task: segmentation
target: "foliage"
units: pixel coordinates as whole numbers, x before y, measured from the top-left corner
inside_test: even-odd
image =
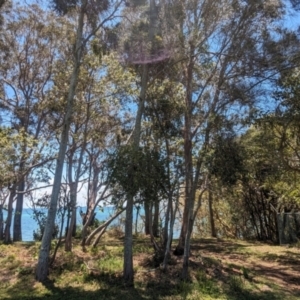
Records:
[[[38,153],[38,148],[37,141],[34,136],[27,133],[23,127],[17,130],[10,128],[4,127],[0,127],[0,146],[2,150],[0,156],[0,187],[6,186],[11,182],[18,182],[19,178],[22,176],[22,172],[30,170],[32,161],[38,160],[42,156]],[[22,171],[19,164],[20,160],[20,157],[22,157],[24,161],[27,161]],[[32,152],[24,151],[24,144],[32,150]]]
[[[245,156],[244,154],[245,150],[236,137],[228,136],[220,136],[215,137],[214,141],[211,146],[213,148],[206,161],[210,173],[220,179],[224,185],[234,185],[238,180],[242,178],[246,171],[245,168],[244,158]]]
[[[43,197],[38,199],[34,205],[33,213],[32,218],[36,221],[38,225],[38,229],[33,231],[33,239],[36,241],[41,241],[44,233],[46,223],[47,215],[47,210],[45,210],[49,207],[50,197],[49,195],[45,194]],[[56,224],[53,231],[52,237],[53,239],[58,237],[59,232],[59,228],[58,224]]]
[[[111,176],[113,185],[119,185],[126,194],[136,196],[138,193],[142,199],[148,200],[152,200],[156,197],[158,192],[161,188],[165,179],[165,171],[163,162],[158,152],[147,148],[139,148],[138,150],[134,150],[131,146],[121,146],[115,155],[110,159],[109,167],[112,171]]]

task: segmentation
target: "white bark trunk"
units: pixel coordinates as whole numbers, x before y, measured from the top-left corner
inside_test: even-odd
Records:
[[[68,137],[71,119],[73,111],[74,99],[79,73],[82,54],[82,41],[84,21],[84,11],[81,9],[78,19],[78,25],[74,55],[74,67],[71,78],[67,101],[66,113],[60,141],[60,144],[55,173],[50,205],[46,222],[45,231],[42,240],[36,272],[36,279],[41,282],[46,281],[48,274],[48,269],[49,257],[52,235],[55,222],[58,199],[60,193],[60,189],[63,169],[65,154],[67,149]]]

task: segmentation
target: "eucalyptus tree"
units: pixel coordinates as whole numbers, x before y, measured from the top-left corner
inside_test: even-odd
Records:
[[[95,87],[90,99],[91,105],[91,114],[89,124],[89,128],[87,136],[88,142],[86,149],[86,153],[89,161],[88,180],[87,210],[84,215],[83,221],[82,240],[82,245],[89,244],[94,236],[101,230],[97,229],[87,236],[87,229],[93,221],[96,209],[103,201],[111,205],[119,205],[111,200],[109,188],[110,184],[110,173],[108,167],[108,160],[111,154],[115,152],[121,144],[124,144],[128,138],[127,128],[132,126],[134,119],[129,112],[129,104],[137,93],[136,78],[136,74],[129,69],[124,68],[120,63],[116,52],[110,51],[110,53],[101,57],[102,75],[94,83]]]
[[[144,111],[145,103],[149,81],[149,77],[152,70],[159,63],[169,58],[168,50],[166,52],[166,43],[167,39],[163,38],[162,23],[160,16],[159,5],[153,0],[142,2],[130,1],[123,12],[124,17],[123,22],[120,27],[123,34],[122,38],[120,42],[121,47],[121,59],[128,63],[140,73],[140,92],[137,101],[137,105],[135,123],[130,144],[132,149],[131,154],[138,155],[139,150],[140,138],[142,127],[142,118]],[[132,241],[133,206],[135,194],[134,193],[135,189],[131,189],[127,197],[125,227],[124,252],[124,265],[123,274],[125,282],[130,285],[133,284],[133,276]],[[134,175],[134,163],[131,167],[130,173]],[[132,176],[132,180],[137,177]]]
[[[46,106],[48,101],[47,94],[52,84],[53,64],[59,51],[61,36],[52,14],[44,11],[36,5],[22,6],[14,4],[11,11],[7,13],[3,25],[4,30],[1,40],[2,46],[10,50],[1,52],[0,80],[3,92],[0,99],[2,123],[18,132],[20,149],[15,166],[15,192],[17,196],[14,222],[13,239],[17,241],[22,239],[21,230],[21,220],[24,197],[24,193],[29,186],[27,180],[31,173],[51,159],[51,153],[48,142],[52,133],[46,130],[47,116],[49,111]]]
[[[182,228],[177,249],[180,253],[184,251],[184,260],[182,277],[186,280],[188,273],[188,265],[190,249],[190,238],[194,221],[195,211],[195,196],[198,188],[208,188],[205,184],[206,170],[203,163],[208,152],[212,131],[215,126],[224,119],[236,119],[242,114],[247,114],[251,106],[258,95],[259,88],[264,87],[259,84],[278,73],[275,69],[275,60],[266,55],[266,36],[278,25],[278,21],[282,15],[282,3],[278,1],[208,1],[194,0],[186,2],[177,1],[165,4],[169,13],[168,22],[173,23],[173,35],[177,36],[178,41],[174,50],[180,66],[181,82],[184,86],[185,95],[182,100],[185,106],[184,115],[184,127],[182,136],[184,145],[185,199]]]
[[[299,117],[300,107],[298,102],[300,93],[299,67],[293,68],[295,69],[282,71],[278,84],[277,91],[273,94],[277,101],[277,106],[273,114],[269,113],[260,119],[260,124],[266,128],[266,130],[271,130],[277,142],[276,149],[280,152],[281,159],[287,169],[299,172],[300,170],[300,163],[299,156],[300,158],[299,135]]]
[[[68,204],[68,218],[66,226],[66,230],[65,251],[72,251],[72,237],[76,226],[77,194],[82,185],[80,186],[79,181],[83,178],[89,167],[85,153],[87,147],[88,133],[91,111],[93,108],[94,97],[98,96],[95,90],[95,86],[97,83],[95,79],[95,73],[99,70],[95,68],[95,61],[98,61],[97,57],[90,58],[90,56],[86,55],[83,59],[81,71],[78,80],[77,89],[75,95],[75,100],[73,106],[73,112],[72,121],[70,126],[65,165],[66,171],[66,181],[69,187],[70,197]],[[51,94],[51,98],[60,100],[52,104],[51,118],[49,128],[55,131],[58,140],[61,132],[59,124],[63,121],[61,107],[66,104],[66,97],[68,85],[68,79],[65,75],[66,71],[72,69],[72,64],[71,47],[66,47],[61,55],[62,58],[56,63],[56,72],[53,80],[54,84]],[[72,26],[74,26],[74,20],[69,20],[65,22],[65,27],[72,32]],[[69,42],[74,39],[75,33],[69,34],[68,38]]]
[[[18,132],[9,128],[0,128],[0,144],[1,148],[0,163],[0,170],[1,174],[0,179],[0,189],[1,193],[0,206],[0,240],[4,240],[5,243],[9,243],[12,241],[11,236],[11,226],[13,218],[13,202],[15,201],[16,193],[16,183],[18,176],[15,166],[18,162],[19,153],[22,153],[21,149],[22,141],[20,144],[19,140],[25,139],[23,135],[19,135]],[[7,212],[6,220],[4,220],[3,211],[5,208]]]
[[[183,86],[174,80],[174,73],[176,77],[177,65],[165,62],[164,71],[164,75],[154,77],[148,90],[144,119],[145,133],[142,137],[142,143],[154,149],[159,152],[165,163],[165,180],[161,182],[161,189],[160,196],[163,205],[166,205],[163,227],[161,249],[165,256],[164,269],[166,267],[173,235],[173,228],[176,214],[179,204],[180,187],[183,178],[182,169],[182,159],[181,154],[183,150],[181,139],[182,119],[184,107],[181,101],[184,93]],[[156,223],[155,225],[156,214],[158,209],[154,209],[153,233],[155,236]],[[145,223],[148,219],[146,214],[147,208],[145,202]],[[156,197],[154,204],[158,206],[158,197]]]
[[[95,33],[102,29],[105,24],[113,19],[116,11],[119,9],[121,2],[97,1],[84,0],[80,1],[64,0],[53,0],[54,7],[59,13],[67,15],[69,13],[76,16],[77,22],[75,29],[76,35],[73,45],[72,52],[73,64],[70,76],[69,87],[66,98],[67,100],[64,108],[65,112],[64,116],[57,160],[53,187],[46,225],[45,231],[43,236],[36,273],[36,280],[41,281],[46,280],[48,273],[48,265],[52,231],[54,224],[56,214],[57,204],[60,188],[65,157],[72,118],[74,102],[79,75],[83,57],[87,49],[86,46]]]

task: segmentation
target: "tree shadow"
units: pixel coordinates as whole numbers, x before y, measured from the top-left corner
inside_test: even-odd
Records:
[[[192,247],[191,245],[192,250],[200,251],[206,250],[204,251],[219,253],[219,254],[224,253],[228,254],[229,253],[235,252],[235,251],[247,248],[249,246],[233,241],[233,242],[226,240],[219,239],[215,239],[211,238],[212,239],[202,239],[198,240],[194,243],[192,243]]]
[[[19,276],[17,282],[8,289],[9,297],[0,299],[36,300],[40,299],[67,300],[85,300],[83,299],[94,300],[104,299],[111,300],[144,300],[149,299],[158,300],[163,298],[161,297],[170,297],[170,299],[183,299],[181,297],[177,298],[181,292],[177,285],[177,284],[168,283],[167,285],[161,284],[154,280],[150,280],[142,285],[138,283],[133,287],[126,286],[122,278],[108,273],[102,273],[97,275],[91,274],[86,276],[84,280],[85,282],[77,287],[70,286],[62,287],[56,284],[55,280],[48,280],[43,284],[44,290],[43,294],[38,294],[35,281],[32,274],[29,276]],[[84,283],[90,283],[91,282],[97,282],[98,289],[92,290],[88,290],[84,289]]]

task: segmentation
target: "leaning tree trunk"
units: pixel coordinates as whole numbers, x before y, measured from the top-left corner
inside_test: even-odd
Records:
[[[74,55],[74,68],[71,76],[70,85],[68,93],[66,112],[64,119],[57,162],[56,167],[52,192],[50,206],[48,212],[45,229],[40,250],[36,272],[36,279],[41,282],[45,281],[48,275],[49,261],[49,257],[52,235],[55,223],[58,199],[60,191],[61,182],[65,156],[67,148],[69,130],[73,111],[75,91],[77,86],[82,54],[82,43],[84,20],[84,10],[82,9],[79,14],[78,25]]]
[[[83,227],[82,232],[82,237],[81,246],[84,248],[88,241],[89,237],[89,235],[87,238],[87,230],[90,225],[92,225],[96,215],[95,211],[98,205],[108,189],[109,183],[107,183],[104,189],[96,201],[97,192],[98,188],[96,190],[95,188],[95,193],[89,197],[93,197],[93,201],[90,201],[92,199],[89,199],[89,202],[90,207],[86,209],[88,209],[88,216],[89,217],[85,218]],[[95,177],[94,176],[93,180],[97,181],[99,180]],[[93,205],[90,204],[93,203]]]

